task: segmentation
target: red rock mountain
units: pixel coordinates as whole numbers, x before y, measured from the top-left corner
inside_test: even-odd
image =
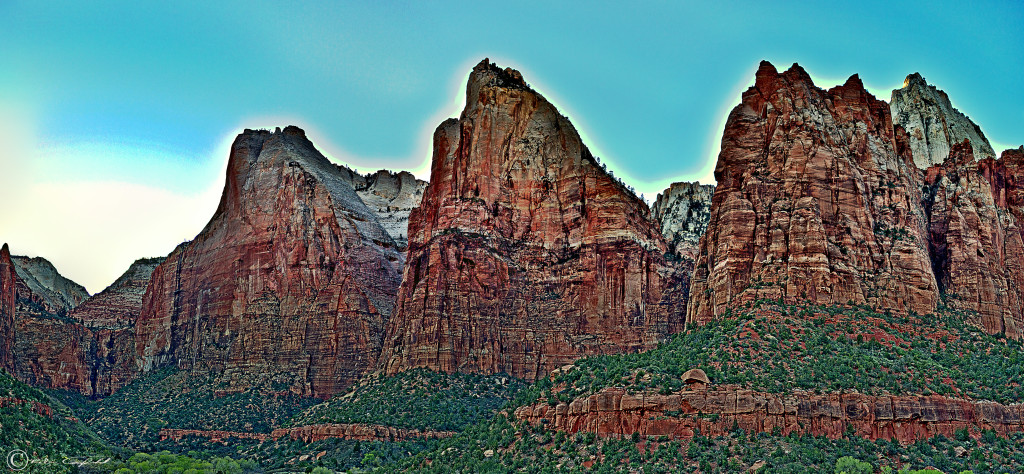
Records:
[[[732,110],[727,121],[715,174],[717,182],[707,232],[702,239],[691,286],[687,323],[704,323],[732,304],[762,297],[827,304],[866,303],[878,308],[925,313],[934,309],[939,296],[927,249],[926,217],[921,206],[921,185],[902,128],[894,129],[888,105],[870,95],[855,74],[845,84],[826,91],[814,86],[808,74],[796,64],[783,74],[764,61],[757,72],[755,85],[742,94],[742,102]]]
[[[154,271],[135,330],[135,355],[142,371],[173,363],[180,368],[216,372],[221,382],[238,391],[265,381],[284,385],[299,394],[326,397],[340,391],[377,362],[384,323],[392,311],[404,261],[392,239],[346,181],[340,167],[329,162],[295,126],[274,132],[245,130],[233,143],[222,200],[210,223],[193,241],[180,245]]]
[[[636,351],[649,348],[666,335],[682,328],[683,288],[664,259],[665,245],[646,205],[601,168],[566,117],[525,83],[518,71],[499,68],[484,59],[469,75],[466,106],[459,120],[448,119],[435,130],[431,180],[420,206],[410,214],[408,260],[394,315],[388,325],[380,367],[391,373],[419,366],[446,371],[498,373],[534,378],[584,355]]]

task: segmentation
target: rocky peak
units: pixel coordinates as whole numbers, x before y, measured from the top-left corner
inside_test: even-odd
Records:
[[[404,251],[407,245],[409,212],[420,204],[427,182],[417,179],[407,171],[394,172],[383,169],[371,174],[360,175],[345,167],[339,166],[342,172],[365,204],[376,216],[381,225],[396,242],[400,250]]]
[[[806,71],[796,65],[779,75],[769,63],[761,63],[754,86],[743,93],[741,103],[732,110],[727,121],[715,175],[718,183],[713,195],[709,223],[698,254],[690,289],[687,323],[701,324],[732,305],[758,298],[811,301],[826,304],[856,302],[894,310],[927,312],[933,309],[938,296],[925,245],[925,216],[919,205],[921,188],[908,154],[901,151],[886,104],[865,91],[858,76],[853,76],[843,85],[825,91],[815,86]]]
[[[395,313],[388,326],[381,366],[390,373],[417,367],[448,371],[499,373],[534,379],[585,354],[628,352],[649,348],[668,333],[680,329],[683,292],[664,260],[665,244],[645,205],[599,166],[568,119],[539,94],[529,88],[516,70],[502,69],[486,60],[475,66],[467,85],[467,104],[459,119],[446,120],[435,130],[431,180],[419,207],[410,214],[408,261]]]
[[[221,205],[207,226],[194,240],[178,247],[153,272],[136,327],[137,366],[145,370],[172,363],[184,369],[219,372],[222,383],[236,390],[267,382],[282,384],[302,395],[329,396],[348,385],[376,362],[385,320],[391,315],[404,261],[395,243],[349,183],[349,178],[314,147],[302,130],[291,125],[279,131],[247,130],[238,136],[232,147]]]
[[[81,285],[61,275],[51,262],[41,257],[10,256],[19,277],[38,299],[40,304],[44,305],[47,311],[53,313],[70,311],[89,296],[85,288]]]
[[[902,88],[894,90],[889,104],[894,123],[903,127],[909,135],[909,145],[917,168],[925,169],[932,165],[942,163],[950,153],[950,147],[966,139],[971,141],[975,157],[979,159],[996,157],[994,151],[980,128],[965,115],[953,107],[947,94],[926,82],[920,74],[916,72],[906,77]]]

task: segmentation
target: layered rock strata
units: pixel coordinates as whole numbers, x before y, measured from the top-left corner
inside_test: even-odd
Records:
[[[317,151],[297,126],[273,132],[246,130],[233,143],[223,195],[218,209],[206,228],[192,241],[180,245],[154,271],[136,327],[135,356],[142,371],[171,363],[181,368],[217,372],[224,386],[242,389],[261,381],[283,385],[299,395],[327,397],[341,390],[374,365],[380,352],[382,328],[392,311],[404,261],[397,246],[336,167]]]
[[[635,433],[647,437],[667,437],[671,439],[690,439],[697,433],[711,437],[726,435],[737,427],[752,433],[770,432],[808,434],[837,439],[851,434],[870,439],[891,439],[906,444],[940,435],[952,438],[958,430],[965,429],[975,435],[988,428],[1003,436],[1024,430],[1024,407],[938,396],[872,396],[855,393],[817,394],[799,391],[786,395],[734,389],[686,390],[667,395],[651,394],[630,394],[621,389],[609,388],[590,396],[551,406],[545,403],[515,409],[515,418],[548,429],[571,433],[588,432],[607,437],[626,437]]]
[[[927,230],[920,183],[903,128],[893,126],[888,105],[869,94],[856,74],[842,85],[826,91],[814,86],[808,74],[797,65],[780,74],[770,63],[761,62],[754,86],[748,89],[727,120],[715,176],[718,183],[713,196],[708,230],[701,240],[690,291],[686,322],[701,325],[733,304],[761,297],[824,304],[863,303],[881,309],[927,313],[934,309],[939,296],[927,248]]]
[[[394,316],[388,326],[381,366],[388,374],[419,366],[444,371],[504,373],[534,379],[583,355],[637,351],[650,348],[666,335],[680,329],[685,290],[664,260],[665,245],[646,205],[600,167],[571,124],[553,105],[527,85],[517,70],[499,68],[485,60],[472,69],[467,88],[467,105],[460,118],[447,120],[435,130],[431,180],[420,206],[410,214],[408,260]]]
[[[947,94],[933,85],[929,85],[919,73],[913,73],[905,79],[903,87],[893,91],[890,102],[890,110],[894,122],[900,125],[907,131],[911,150],[917,167],[924,169],[944,162],[949,155],[952,147],[965,140],[969,140],[973,149],[973,155],[980,159],[995,158],[995,153],[981,129],[966,116],[953,107]]]

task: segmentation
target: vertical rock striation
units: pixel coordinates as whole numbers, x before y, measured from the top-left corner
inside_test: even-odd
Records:
[[[933,310],[939,297],[927,249],[926,219],[921,204],[921,187],[902,128],[894,129],[888,105],[870,95],[855,74],[844,84],[827,91],[814,86],[808,74],[797,65],[780,74],[769,62],[761,62],[754,86],[748,89],[727,120],[715,176],[717,181],[707,232],[701,241],[691,285],[687,322],[701,325],[732,304],[762,297],[827,304],[866,303],[878,308],[923,313]]]
[[[14,371],[15,323],[15,310],[16,292],[15,287],[16,271],[10,255],[8,244],[4,243],[0,250],[0,369],[4,369],[10,372]]]
[[[665,244],[645,204],[601,168],[580,139],[572,124],[541,96],[530,88],[516,70],[501,69],[485,60],[472,69],[467,88],[467,104],[460,119],[448,119],[435,130],[431,180],[420,206],[410,214],[408,259],[394,317],[389,322],[380,366],[390,374],[418,366],[452,372],[506,373],[533,379],[584,355],[636,351],[649,348],[667,334],[680,329],[685,289],[671,275],[674,269],[665,263]]]
[[[914,73],[906,77],[903,88],[892,91],[890,108],[893,121],[903,127],[909,135],[909,143],[916,166],[924,170],[930,166],[943,163],[950,153],[952,147],[964,140],[969,140],[976,158],[995,158],[995,153],[980,128],[966,116],[953,107],[946,93],[927,83],[919,73]]]
[[[925,179],[928,192],[925,203],[929,216],[929,246],[939,287],[950,306],[977,311],[980,319],[977,323],[989,333],[1004,333],[1015,340],[1024,337],[1024,243],[1022,239],[1024,211],[1024,192],[1019,185],[1024,179],[1024,154],[1017,150],[1006,150],[1000,159],[986,158],[976,163],[972,143],[966,140],[953,145],[947,158],[942,164],[928,168]]]
[[[346,180],[343,171],[320,154],[296,126],[273,132],[247,130],[236,138],[231,151],[221,204],[207,226],[193,241],[180,245],[154,271],[136,327],[135,355],[142,371],[170,363],[186,369],[215,371],[230,389],[242,390],[264,381],[285,386],[297,394],[326,397],[340,391],[377,362],[384,324],[392,310],[404,262],[397,246]]]

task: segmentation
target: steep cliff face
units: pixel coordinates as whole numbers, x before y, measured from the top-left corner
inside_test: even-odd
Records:
[[[123,275],[107,288],[86,300],[71,312],[69,318],[88,329],[91,334],[91,340],[85,354],[85,361],[89,370],[89,387],[82,393],[92,396],[106,396],[121,388],[140,374],[135,358],[135,323],[141,312],[143,298],[154,270],[163,258],[141,259],[134,262]]]
[[[664,335],[680,329],[684,303],[678,279],[667,278],[673,269],[664,262],[665,245],[644,204],[600,168],[569,121],[524,82],[517,70],[499,68],[485,60],[472,69],[467,89],[467,105],[460,118],[443,122],[435,132],[431,180],[421,205],[410,214],[408,259],[394,317],[388,325],[381,367],[390,373],[420,366],[445,371],[499,373],[534,378],[583,355],[635,351],[651,347]]]
[[[12,372],[14,368],[15,322],[15,311],[16,293],[15,284],[16,274],[8,246],[5,242],[0,249],[0,368]]]
[[[402,171],[397,173],[386,170],[380,170],[374,173],[363,176],[350,171],[344,174],[366,206],[376,215],[380,224],[404,251],[408,244],[408,221],[411,210],[420,204],[427,182],[416,179],[410,172]]]
[[[589,432],[604,436],[623,437],[635,433],[647,437],[665,436],[674,439],[690,439],[697,433],[712,437],[726,434],[738,427],[750,433],[765,433],[777,430],[786,435],[791,433],[827,436],[834,439],[853,434],[869,439],[891,439],[906,444],[940,435],[952,438],[957,430],[966,429],[975,434],[988,428],[1003,436],[1024,430],[1024,412],[1021,405],[1004,405],[993,402],[968,400],[939,396],[872,396],[855,393],[816,394],[800,391],[785,395],[727,388],[686,390],[671,394],[630,394],[621,389],[606,389],[596,394],[551,407],[547,403],[517,408],[516,419],[568,433]]]
[[[974,156],[980,159],[995,158],[995,153],[980,128],[966,116],[953,107],[946,93],[927,83],[919,73],[913,73],[905,79],[903,88],[894,90],[891,97],[890,106],[891,114],[895,123],[901,125],[908,133],[910,146],[916,166],[924,170],[930,166],[943,163],[950,153],[952,147],[966,139],[970,141],[973,149]]]
[[[179,246],[154,271],[136,327],[135,355],[143,371],[167,364],[195,370],[215,370],[229,389],[244,389],[259,381],[281,384],[298,394],[327,397],[345,387],[377,361],[384,322],[391,313],[404,261],[392,239],[346,181],[341,168],[331,164],[295,126],[276,132],[246,130],[233,143],[224,192],[218,209],[207,227],[192,241]]]
[[[13,375],[23,382],[40,387],[69,389],[91,395],[90,373],[88,358],[93,339],[89,330],[67,317],[67,307],[51,304],[53,294],[44,288],[45,294],[35,293],[32,288],[38,281],[31,285],[18,274],[14,279],[15,295],[13,365]]]
[[[717,180],[707,232],[701,242],[691,286],[687,323],[704,323],[731,304],[759,297],[809,301],[822,304],[867,303],[877,308],[926,313],[935,308],[938,292],[927,250],[926,220],[921,205],[921,190],[902,129],[894,129],[887,104],[872,97],[855,74],[844,85],[825,91],[814,86],[806,72],[796,65],[780,75],[772,65],[762,61],[754,84],[728,118],[715,175]]]
[[[14,263],[17,274],[30,290],[33,297],[47,312],[65,314],[90,296],[84,287],[66,278],[58,272],[51,262],[41,257],[30,258],[23,256],[12,256],[11,259]]]
[[[971,141],[966,140],[953,146],[943,164],[928,168],[925,179],[929,191],[925,203],[929,216],[929,246],[939,287],[951,307],[977,311],[980,319],[977,323],[990,333],[1004,333],[1015,340],[1024,337],[1024,243],[1022,239],[1024,211],[1019,184],[1024,174],[1021,157],[1011,149],[999,160],[987,158],[976,163]]]
[[[652,207],[655,221],[659,223],[669,251],[682,258],[696,259],[700,238],[706,229],[710,215],[710,207],[715,185],[702,185],[698,183],[678,182],[672,184],[662,193],[658,195]]]

